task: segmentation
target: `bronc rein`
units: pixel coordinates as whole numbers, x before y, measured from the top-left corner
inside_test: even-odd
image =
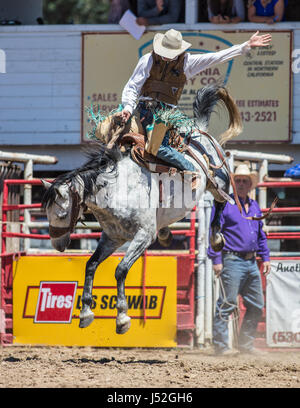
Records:
[[[278,201],[278,197],[275,198],[270,207],[267,213],[262,216],[258,217],[254,216],[248,217],[244,217],[242,211],[242,206],[239,199],[237,192],[233,174],[231,171],[229,166],[227,162],[227,157],[224,157],[222,152],[217,145],[213,137],[208,133],[199,129],[197,129],[198,132],[209,139],[222,163],[218,166],[213,164],[208,160],[208,167],[213,171],[220,169],[225,166],[233,189],[233,193],[235,201],[242,216],[244,218],[251,220],[260,220],[264,219],[269,216],[269,215],[273,210],[275,206]],[[194,147],[202,153],[202,147],[201,143],[195,140],[191,136],[188,140],[188,144]],[[198,164],[204,169],[203,163],[199,160],[197,156],[192,153],[191,149],[188,146],[186,152],[197,161]]]

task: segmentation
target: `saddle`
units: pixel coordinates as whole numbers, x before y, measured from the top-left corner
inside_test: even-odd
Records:
[[[119,148],[131,148],[131,156],[134,161],[141,166],[147,168],[150,172],[159,173],[169,173],[182,172],[176,168],[172,167],[164,161],[149,153],[145,149],[146,142],[146,138],[144,135],[135,133],[128,133],[123,135],[118,141]]]
[[[143,134],[131,133],[122,134],[117,141],[117,143],[121,149],[131,148],[131,157],[137,164],[147,169],[153,173],[167,173],[172,176],[179,173],[182,177],[187,174],[192,175],[192,191],[196,190],[200,183],[200,178],[198,173],[185,170],[183,171],[171,166],[166,162],[149,153],[145,150],[146,138]],[[177,133],[170,131],[170,145],[181,153],[184,152],[192,157],[201,167],[207,178],[207,184],[206,189],[210,190],[217,202],[232,201],[231,197],[225,193],[222,189],[221,190],[213,176],[213,171],[208,170],[209,164],[209,160],[207,156],[203,155],[207,163],[207,168],[184,142],[184,137]]]
[[[119,112],[109,116],[103,121],[99,123],[96,129],[95,136],[110,149],[115,145],[116,145],[123,151],[130,149],[132,158],[136,163],[143,167],[147,168],[150,172],[161,173],[169,172],[169,173],[174,174],[178,172],[182,173],[181,171],[171,166],[166,162],[149,153],[144,149],[148,138],[143,134],[144,130],[139,117],[139,113],[132,115],[130,123],[128,122],[124,124]],[[171,146],[180,151],[176,143],[172,142]],[[175,132],[170,132],[173,138]]]

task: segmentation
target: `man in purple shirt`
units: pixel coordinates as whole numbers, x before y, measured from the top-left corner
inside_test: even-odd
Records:
[[[252,216],[260,217],[261,213],[258,203],[250,198],[248,194],[257,185],[257,174],[250,171],[247,165],[241,164],[237,168],[234,174],[237,192],[243,209],[243,216],[241,215],[237,205],[232,205],[227,202],[221,215],[221,230],[226,241],[222,252],[214,252],[210,246],[207,255],[212,259],[214,272],[220,279],[220,296],[217,302],[213,328],[213,342],[216,354],[221,355],[233,355],[239,352],[228,348],[228,318],[237,306],[237,296],[242,295],[246,311],[239,335],[239,351],[245,353],[257,354],[260,352],[253,348],[256,329],[261,316],[264,305],[260,273],[256,261],[256,254],[261,257],[264,265],[264,274],[269,273],[270,269],[269,253],[266,236],[262,228],[263,222],[245,219]],[[213,208],[212,217],[215,213]]]

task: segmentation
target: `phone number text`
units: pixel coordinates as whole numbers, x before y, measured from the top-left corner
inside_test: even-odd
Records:
[[[258,111],[254,112],[246,111],[241,111],[240,113],[243,121],[246,122],[252,121],[257,122],[276,122],[277,120],[277,112],[275,111]]]
[[[280,343],[292,343],[297,342],[295,343],[300,343],[300,332],[295,333],[290,331],[285,332],[281,331],[279,332],[274,332],[272,336],[273,341],[275,344]]]

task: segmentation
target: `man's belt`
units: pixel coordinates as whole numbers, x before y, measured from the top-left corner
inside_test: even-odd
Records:
[[[245,260],[249,260],[253,259],[256,255],[256,252],[246,252],[228,251],[223,251],[223,254],[231,254],[239,257]]]

